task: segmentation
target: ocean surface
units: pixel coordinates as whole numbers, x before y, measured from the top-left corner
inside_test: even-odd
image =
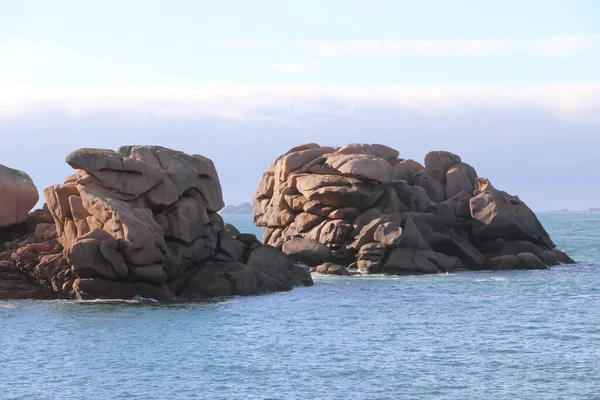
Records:
[[[11,399],[600,399],[600,213],[566,213],[538,214],[556,244],[580,263],[574,266],[558,266],[546,271],[471,272],[431,276],[399,277],[370,276],[341,278],[314,275],[315,286],[277,294],[232,298],[212,303],[165,304],[134,302],[0,301],[0,399]],[[248,216],[224,216],[243,231],[261,233]]]

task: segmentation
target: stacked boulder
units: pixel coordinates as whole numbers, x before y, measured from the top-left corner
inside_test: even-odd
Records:
[[[289,290],[294,286],[313,284],[309,273],[276,248],[262,245],[254,235],[239,233],[235,228],[226,226],[217,211],[224,207],[220,183],[212,161],[199,155],[191,155],[157,146],[125,146],[116,151],[93,149],[80,149],[67,156],[66,162],[77,171],[65,180],[64,184],[51,186],[44,191],[47,203],[45,221],[36,227],[37,242],[13,251],[11,257],[19,270],[45,288],[46,297],[90,299],[103,298],[129,299],[137,296],[159,300],[184,299],[198,299]],[[41,263],[47,254],[53,254],[52,262]],[[58,252],[54,251],[54,241],[58,246]],[[48,237],[53,231],[55,239]]]
[[[424,165],[414,160],[399,158],[399,152],[381,144],[350,144],[343,147],[327,147],[312,143],[296,147],[281,156],[266,169],[258,185],[254,198],[254,223],[266,227],[263,242],[280,248],[294,259],[322,272],[331,270],[330,263],[346,265],[366,273],[416,274],[488,269],[540,269],[559,264],[573,262],[567,255],[557,249],[533,212],[517,197],[496,189],[486,178],[479,178],[474,168],[461,160],[460,156],[444,151],[432,151],[425,156]]]

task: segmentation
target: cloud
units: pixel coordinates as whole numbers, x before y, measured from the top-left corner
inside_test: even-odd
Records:
[[[356,53],[390,54],[395,53],[419,53],[427,55],[462,54],[473,54],[477,55],[490,54],[525,53],[531,53],[541,55],[563,55],[592,50],[600,50],[600,35],[577,35],[573,36],[564,36],[533,38],[499,39],[485,38],[446,40],[409,39],[401,40],[363,40],[337,41],[318,41],[304,42],[299,45],[305,49],[326,55],[340,55]]]
[[[289,121],[306,116],[337,116],[353,112],[356,107],[368,107],[403,110],[422,113],[459,112],[464,109],[482,106],[500,109],[534,108],[567,119],[586,121],[600,121],[600,83],[563,83],[557,84],[498,86],[407,86],[385,85],[335,85],[293,84],[254,86],[205,86],[197,88],[165,86],[141,86],[106,89],[80,89],[60,88],[50,89],[28,86],[0,86],[0,115],[34,112],[43,108],[63,109],[75,118],[82,114],[104,111],[140,112],[176,118],[196,119],[208,116],[236,120],[268,120]]]
[[[40,189],[60,181],[73,171],[64,161],[65,155],[79,147],[116,148],[125,144],[154,144],[205,155],[215,162],[228,204],[250,199],[262,172],[276,157],[298,144],[314,142],[329,145],[352,143],[383,143],[398,149],[403,157],[420,160],[430,150],[448,150],[458,154],[501,189],[517,194],[534,209],[585,208],[600,196],[600,177],[594,167],[600,156],[600,84],[527,85],[523,86],[434,87],[332,85],[296,85],[267,86],[209,86],[193,88],[159,86],[77,90],[0,86],[0,158],[3,164],[27,171]]]
[[[279,42],[276,40],[253,40],[241,39],[239,40],[224,40],[212,43],[208,46],[213,49],[223,49],[246,50],[264,50],[275,49],[279,48]]]
[[[278,72],[294,73],[301,72],[305,72],[313,70],[319,67],[319,63],[313,62],[308,62],[306,63],[297,63],[275,64],[268,64],[268,69]]]

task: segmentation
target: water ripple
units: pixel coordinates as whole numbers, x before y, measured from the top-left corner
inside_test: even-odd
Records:
[[[545,215],[543,221],[559,246],[585,261],[575,266],[559,266],[546,271],[487,271],[428,276],[387,277],[383,276],[336,277],[315,275],[315,286],[272,295],[227,298],[218,302],[163,304],[139,300],[128,302],[88,301],[84,302],[34,301],[0,302],[0,398],[13,399],[151,399],[416,399],[563,398],[596,399],[600,390],[600,290],[599,219]]]

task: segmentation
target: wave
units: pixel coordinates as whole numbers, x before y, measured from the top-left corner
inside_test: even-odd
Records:
[[[473,280],[476,282],[481,282],[498,281],[507,281],[507,278],[503,277],[488,277],[486,278],[480,278]]]

